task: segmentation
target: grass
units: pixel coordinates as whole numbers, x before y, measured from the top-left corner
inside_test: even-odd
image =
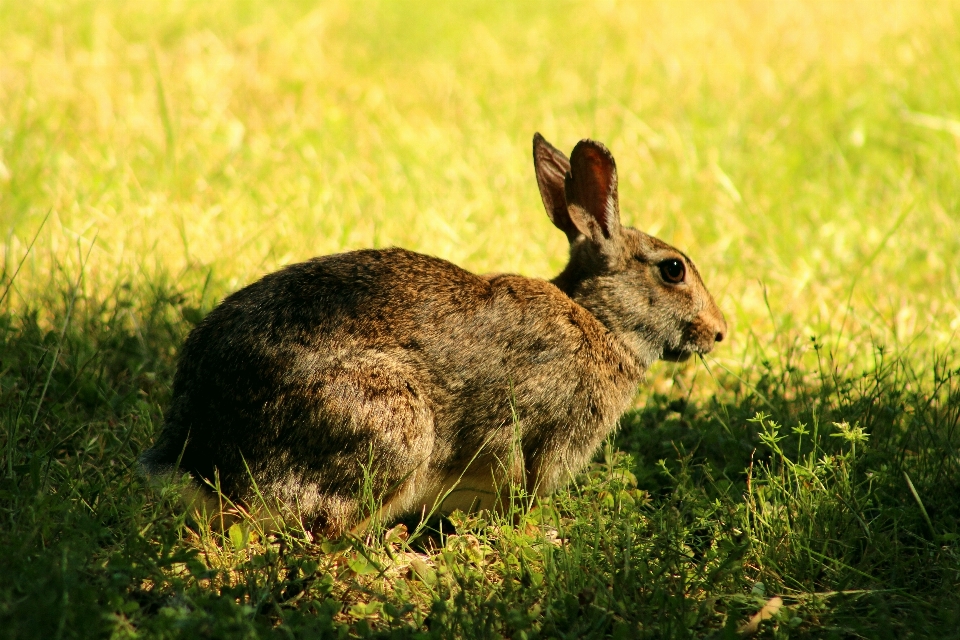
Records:
[[[952,2],[754,3],[417,3],[75,2],[0,3],[0,219],[4,233],[0,289],[0,634],[6,637],[740,637],[957,637],[960,624],[960,356],[954,342],[960,323],[960,82],[960,12]],[[227,293],[288,262],[351,248],[397,245],[447,258],[470,269],[550,276],[563,266],[565,241],[542,213],[529,159],[530,137],[537,129],[562,149],[589,135],[607,143],[618,159],[623,218],[692,254],[731,325],[730,338],[706,362],[656,366],[618,432],[576,484],[535,505],[518,493],[516,514],[457,514],[428,537],[381,522],[364,539],[316,540],[292,528],[267,537],[245,522],[220,535],[188,523],[171,490],[150,491],[132,465],[160,429],[179,346],[192,325]]]

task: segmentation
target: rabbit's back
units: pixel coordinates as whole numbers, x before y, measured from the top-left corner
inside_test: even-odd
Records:
[[[517,452],[543,492],[552,490],[565,469],[577,470],[589,455],[629,403],[641,372],[621,344],[590,314],[549,282],[510,275],[477,276],[443,260],[399,249],[360,251],[319,258],[287,267],[231,295],[196,327],[185,344],[174,385],[174,397],[161,441],[146,457],[156,465],[174,464],[210,481],[217,477],[223,492],[248,498],[253,484],[285,502],[310,507],[328,520],[348,520],[349,502],[369,461],[380,491],[408,492],[404,499],[414,507],[429,493],[454,480],[489,484],[491,469]]]

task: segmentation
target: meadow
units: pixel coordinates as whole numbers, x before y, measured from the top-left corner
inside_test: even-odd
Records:
[[[949,0],[869,2],[476,2],[225,0],[126,3],[115,0],[0,0],[0,637],[742,638],[960,638],[960,252],[960,5]],[[472,270],[553,277],[565,264],[567,242],[543,213],[529,154],[535,130],[566,152],[585,136],[605,142],[617,158],[623,221],[681,248],[693,258],[730,324],[729,338],[703,360],[655,365],[616,434],[573,485],[539,502],[516,490],[512,513],[455,514],[442,523],[377,523],[367,535],[321,541],[294,527],[269,536],[247,521],[221,534],[199,526],[179,506],[176,487],[152,488],[135,472],[135,461],[161,428],[179,348],[190,329],[227,294],[284,264],[354,248],[399,246],[439,256]]]

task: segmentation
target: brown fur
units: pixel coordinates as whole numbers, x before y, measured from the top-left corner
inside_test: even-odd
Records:
[[[337,536],[362,519],[358,493],[366,468],[388,517],[426,510],[498,506],[502,481],[517,481],[541,496],[550,493],[583,467],[629,406],[646,368],[659,357],[678,359],[709,351],[726,330],[723,318],[689,258],[658,239],[620,225],[615,162],[604,146],[582,140],[568,159],[538,135],[534,139],[535,168],[546,211],[571,242],[570,263],[552,282],[514,275],[475,275],[443,260],[400,249],[365,250],[323,257],[286,267],[229,296],[192,331],[182,351],[164,429],[156,445],[141,456],[142,467],[151,475],[187,470],[198,481],[218,479],[223,495],[256,508],[260,492],[275,508],[296,510],[313,530]],[[681,260],[686,280],[675,285],[664,280],[660,266],[666,260]]]

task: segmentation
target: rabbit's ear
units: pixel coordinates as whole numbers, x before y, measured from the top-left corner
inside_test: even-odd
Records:
[[[619,238],[621,230],[619,215],[617,171],[613,156],[603,144],[590,140],[581,140],[575,147],[571,155],[571,171],[567,174],[565,182],[565,195],[570,219],[582,233],[599,245],[608,245],[610,241]]]
[[[543,138],[539,133],[535,133],[533,139],[533,156],[537,180],[542,200],[549,217],[556,227],[563,231],[571,243],[581,232],[570,218],[565,193],[565,176],[570,170],[570,163],[566,156]]]

